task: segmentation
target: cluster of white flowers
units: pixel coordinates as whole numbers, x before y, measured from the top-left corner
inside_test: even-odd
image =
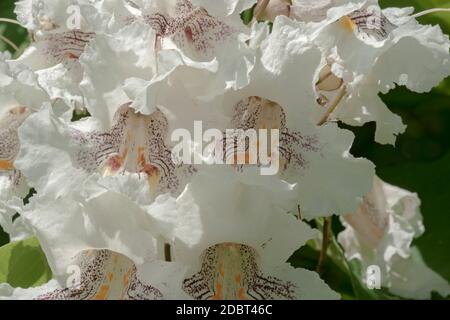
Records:
[[[447,296],[450,288],[446,281],[427,268],[411,247],[412,239],[423,232],[417,196],[384,184],[375,177],[375,167],[370,161],[350,155],[354,134],[337,126],[338,121],[357,126],[376,121],[376,142],[392,145],[405,128],[400,117],[390,112],[378,96],[401,84],[416,92],[427,92],[450,74],[450,41],[440,28],[418,24],[411,9],[381,9],[375,0],[205,0],[20,0],[16,8],[17,20],[32,34],[32,43],[17,60],[4,53],[0,59],[0,224],[16,240],[35,234],[47,257],[55,279],[41,287],[30,289],[11,288],[8,284],[0,284],[0,296],[11,298],[68,299],[334,299],[340,298],[315,272],[291,267],[286,261],[296,250],[319,234],[303,221],[340,214],[347,229],[338,237],[349,259],[357,257],[364,267],[375,264],[382,268],[383,286],[404,297],[427,298],[434,289]],[[277,175],[260,175],[261,164],[250,164],[250,149],[272,144],[261,135],[254,145],[242,150],[243,164],[199,165],[175,160],[172,132],[181,128],[193,133],[196,120],[206,129],[279,130],[278,150],[269,147],[268,159],[278,165]],[[253,21],[244,25],[240,13],[253,7]],[[25,206],[22,201],[31,187],[37,192]],[[79,266],[79,281],[73,282],[73,266]],[[90,115],[74,122],[73,113]],[[399,270],[408,270],[416,268],[403,276]],[[21,218],[12,219],[17,211]]]

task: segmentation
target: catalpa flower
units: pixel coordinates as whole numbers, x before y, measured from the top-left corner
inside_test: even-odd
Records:
[[[135,1],[133,7],[119,1],[117,5],[129,10],[129,17],[123,18],[123,9],[116,9],[121,12],[115,26],[97,36],[81,59],[85,74],[82,85],[90,113],[95,115],[108,109],[111,116],[119,105],[132,100],[134,109],[146,114],[153,112],[160,96],[159,91],[173,81],[182,82],[191,97],[208,98],[213,97],[229,87],[238,88],[248,84],[248,75],[256,60],[255,51],[246,44],[252,31],[241,22],[236,23],[236,11],[216,16],[203,7],[198,7],[187,0],[142,2]]]
[[[161,300],[170,296],[173,289],[165,283],[159,282],[161,277],[157,278],[154,274],[147,271],[156,267],[149,263],[145,264],[144,272],[140,272],[131,260],[123,255],[107,250],[87,250],[78,254],[73,260],[73,264],[69,270],[73,272],[66,286],[61,286],[55,279],[44,285],[31,289],[13,288],[6,284],[0,284],[0,299],[32,300]],[[162,262],[154,264],[160,269],[170,270],[172,279],[176,278],[177,270]],[[166,281],[170,279],[163,277]]]
[[[255,183],[251,179],[243,180],[228,167],[215,167],[198,174],[176,201],[176,208],[170,206],[177,219],[175,227],[168,237],[173,237],[172,256],[173,261],[187,266],[188,270],[183,278],[182,289],[189,297],[199,300],[229,299],[248,300],[282,299],[286,300],[307,299],[337,299],[338,295],[328,288],[315,272],[293,268],[285,262],[296,249],[314,236],[315,232],[295,217],[286,213],[272,201],[275,194],[281,194],[285,188],[275,183],[271,188]],[[207,182],[213,180],[221,180],[221,183],[212,185]]]
[[[266,162],[259,165],[275,168],[275,172],[282,180],[292,185],[298,197],[293,207],[300,203],[303,218],[310,218],[320,215],[342,214],[356,209],[364,193],[370,190],[370,181],[374,175],[373,166],[369,161],[355,158],[348,153],[354,138],[352,133],[340,129],[332,123],[320,127],[313,122],[310,116],[309,108],[314,101],[313,87],[308,85],[309,79],[313,78],[315,67],[320,59],[320,52],[309,45],[299,31],[291,34],[287,42],[295,38],[295,42],[287,48],[279,40],[280,31],[275,27],[271,35],[261,44],[262,50],[261,64],[257,65],[251,75],[250,85],[237,91],[232,90],[217,98],[211,105],[216,109],[223,110],[229,121],[223,124],[224,133],[226,129],[251,130],[268,130],[266,135],[259,135],[255,145],[246,144],[246,150],[235,150],[243,153],[243,160],[253,156],[251,150],[267,147]],[[277,130],[280,139],[274,141],[270,135],[273,130]],[[299,87],[304,89],[299,92]]]
[[[87,25],[86,13],[91,12],[93,13],[93,8],[90,9],[96,1],[84,0],[19,0],[15,5],[15,9],[14,11],[20,24],[32,32],[55,32],[66,31],[71,28],[72,25],[78,22],[83,25]],[[76,9],[81,10],[84,14],[77,16],[75,15]]]
[[[16,7],[16,12],[19,22],[31,32],[33,41],[23,54],[17,59],[16,63],[25,64],[36,72],[40,84],[48,93],[52,100],[60,99],[73,108],[84,109],[84,99],[80,91],[79,86],[84,72],[78,60],[89,43],[95,36],[95,26],[90,18],[93,14],[94,9],[89,1],[77,0],[54,1],[50,0],[21,0]]]
[[[12,67],[7,60],[10,59],[10,55],[6,53],[1,55],[0,66],[0,179],[0,224],[5,231],[14,239],[21,233],[22,226],[20,218],[13,221],[15,211],[9,208],[8,202],[16,197],[23,198],[28,194],[29,189],[24,176],[15,166],[15,160],[20,148],[20,140],[18,134],[18,129],[29,115],[35,110],[39,109],[42,103],[49,98],[42,89],[38,86],[36,76],[28,69],[23,66]]]
[[[91,178],[95,181],[102,177],[110,176],[114,178],[126,174],[135,176],[145,182],[148,188],[147,200],[144,204],[151,203],[152,199],[159,194],[167,192],[175,193],[182,190],[183,186],[182,180],[191,174],[193,167],[180,165],[173,162],[168,136],[169,124],[166,114],[159,109],[150,115],[139,114],[126,103],[117,112],[110,130],[104,131],[94,117],[75,122],[70,122],[58,117],[51,109],[46,108],[29,118],[20,131],[22,143],[21,152],[17,161],[18,166],[28,178],[30,183],[38,193],[49,194],[58,197],[71,193]],[[40,134],[36,135],[37,126]]]
[[[373,264],[381,269],[381,285],[387,288],[393,293],[403,297],[418,299],[429,299],[433,290],[445,297],[450,294],[450,285],[439,275],[428,267],[422,259],[420,253],[417,248],[412,246],[413,240],[425,232],[420,211],[420,201],[417,195],[386,183],[375,177],[373,184],[373,190],[364,196],[364,201],[355,213],[344,216],[342,220],[346,229],[338,235],[338,240],[344,248],[347,259],[358,259],[361,263],[363,271]],[[363,280],[366,281],[366,275],[363,275]]]
[[[391,8],[382,10],[375,1],[358,1],[349,3],[345,1],[320,1],[314,4],[309,4],[303,1],[295,1],[291,7],[290,18],[301,21],[297,23],[281,16],[275,23],[275,28],[286,30],[284,34],[279,34],[280,41],[295,29],[299,29],[322,51],[322,61],[318,69],[316,86],[317,102],[324,107],[319,118],[322,122],[333,119],[340,120],[351,125],[360,125],[372,121],[377,121],[376,142],[394,144],[396,135],[403,132],[405,128],[400,118],[388,110],[377,94],[386,93],[397,85],[404,85],[409,89],[420,93],[429,91],[450,73],[448,54],[450,46],[448,36],[444,35],[438,26],[433,27],[420,25],[411,14],[412,8],[401,9]]]
[[[28,108],[22,107],[17,107],[7,110],[1,115],[0,122],[0,225],[4,231],[14,238],[20,221],[12,220],[16,212],[8,206],[8,202],[15,197],[25,197],[28,193],[29,189],[25,178],[20,171],[15,168],[14,161],[16,156],[19,151],[20,143],[18,136],[17,129],[29,114]]]
[[[140,19],[150,26],[157,34],[157,40],[156,47],[162,49],[171,47],[171,43],[178,47],[188,56],[195,60],[203,60],[208,61],[213,59],[217,54],[217,47],[222,43],[233,37],[238,31],[224,22],[219,18],[211,16],[203,7],[194,6],[190,0],[176,0],[167,2],[159,1],[155,1],[148,3],[144,3]]]
[[[149,207],[155,208],[158,204],[151,203],[146,206],[144,200],[147,196],[144,192],[146,183],[133,176],[121,176],[114,180],[109,179],[92,181],[88,180],[78,185],[78,189],[73,192],[52,200],[52,195],[39,192],[31,198],[29,205],[14,207],[32,228],[40,242],[55,278],[63,284],[68,276],[67,269],[72,263],[73,258],[81,252],[92,249],[107,249],[125,255],[139,265],[144,263],[145,259],[156,259],[158,254],[157,241],[152,234],[153,227],[157,231],[157,226],[149,212]]]
[[[365,5],[344,15],[336,8],[330,16],[339,19],[319,32],[315,42],[323,49],[327,64],[322,71],[317,88],[323,105],[329,108],[342,97],[339,92],[343,90],[347,96],[343,98],[342,107],[338,104],[332,117],[352,125],[356,125],[371,121],[377,121],[376,141],[383,143],[394,143],[395,135],[404,131],[400,118],[390,113],[377,95],[378,92],[386,93],[397,85],[403,85],[415,92],[426,92],[450,74],[450,66],[448,58],[450,43],[447,36],[444,36],[439,27],[423,26],[410,16],[412,9],[390,9],[382,10],[378,7]],[[339,79],[340,86],[336,86]],[[414,52],[414,57],[409,53]]]
[[[41,149],[47,150],[56,163],[63,160],[67,165],[71,160],[86,167],[78,168],[62,166],[51,172],[49,177],[44,175],[41,180],[48,179],[47,185],[37,183],[38,194],[33,196],[27,206],[18,205],[14,208],[25,220],[39,239],[55,279],[43,286],[31,289],[12,288],[6,284],[0,286],[0,297],[19,299],[161,299],[180,298],[182,278],[185,268],[175,263],[164,263],[164,244],[155,236],[173,228],[168,209],[173,200],[165,196],[153,200],[149,183],[133,172],[144,163],[131,161],[133,155],[143,162],[146,158],[137,144],[154,135],[160,138],[164,130],[160,126],[166,124],[161,113],[150,117],[136,114],[126,104],[121,109],[111,133],[94,133],[81,137],[79,132],[61,126],[62,119],[56,118],[48,108],[33,115],[24,125],[20,136],[25,137],[24,149],[32,152]],[[148,135],[127,141],[130,159],[119,165],[120,158],[113,155],[105,162],[104,177],[87,165],[95,165],[96,155],[105,157],[115,140],[121,141],[120,130],[125,129],[122,138],[129,139],[133,136],[129,126],[141,127]],[[94,153],[84,150],[73,149],[74,159],[68,160],[63,148],[55,153],[55,142],[65,135],[71,139],[75,133],[75,142],[67,140],[69,145],[73,143],[93,144],[102,142],[110,143]],[[26,143],[30,142],[28,134],[32,135],[33,125],[48,124],[48,136],[53,138],[53,145],[39,146],[31,151]],[[36,164],[44,172],[47,158]],[[68,188],[58,188],[59,182],[72,183]],[[59,140],[60,146],[65,144],[65,140]],[[150,147],[157,149],[158,145],[154,144]],[[90,175],[82,174],[85,169]],[[35,181],[35,176],[29,180]]]
[[[325,65],[321,71],[317,88],[320,103],[332,113],[331,118],[338,119],[352,125],[358,125],[371,121],[377,121],[376,140],[381,143],[394,143],[396,134],[403,132],[405,127],[400,118],[389,111],[378,96],[378,92],[386,93],[397,85],[403,85],[416,92],[426,92],[450,74],[448,55],[450,44],[448,37],[443,35],[439,27],[423,26],[410,16],[412,9],[383,9],[370,4],[334,8],[328,11],[330,24],[316,33],[315,43],[323,50]],[[409,52],[415,52],[414,57]]]
[[[156,37],[156,33],[146,25],[140,22],[136,22],[124,27],[113,34],[99,34],[92,42],[81,59],[85,74],[81,85],[86,101],[86,105],[91,115],[101,121],[104,129],[110,129],[113,118],[120,106],[130,102],[137,111],[147,114],[154,112],[159,102],[159,92],[166,84],[164,80],[176,64],[169,63],[158,65],[153,47]],[[151,86],[155,92],[147,91],[147,86]]]
[[[103,179],[94,177],[79,184],[76,191],[54,199],[52,194],[40,192],[32,197],[29,204],[25,206],[18,204],[14,208],[31,228],[39,240],[53,274],[54,279],[43,286],[24,290],[6,285],[0,286],[0,296],[18,299],[164,299],[179,297],[182,276],[186,268],[179,264],[164,262],[164,249],[156,235],[173,228],[171,220],[166,218],[167,212],[160,210],[163,206],[166,210],[173,200],[166,195],[153,202],[149,201],[149,189],[147,183],[134,175],[121,175],[114,179],[107,177]]]

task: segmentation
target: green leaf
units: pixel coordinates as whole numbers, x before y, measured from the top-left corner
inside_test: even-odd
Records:
[[[254,7],[251,8],[246,10],[241,13],[241,18],[244,23],[244,24],[248,25],[252,20],[253,19],[253,15]]]
[[[27,288],[41,285],[49,281],[52,277],[52,273],[49,267],[44,253],[41,248],[37,239],[34,237],[23,241],[15,242],[6,245],[0,248],[0,283],[6,282],[15,287]]]

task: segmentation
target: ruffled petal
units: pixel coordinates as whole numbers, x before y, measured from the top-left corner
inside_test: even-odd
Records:
[[[375,265],[381,269],[381,284],[393,293],[404,297],[418,299],[429,299],[433,290],[444,296],[448,295],[450,288],[449,284],[424,263],[417,248],[412,247],[413,240],[424,233],[424,228],[421,215],[419,210],[420,202],[417,195],[388,184],[376,178],[373,184],[373,190],[365,196],[364,201],[356,213],[345,216],[342,221],[347,228],[338,235],[338,240],[344,248],[347,259],[358,259],[362,265],[362,271],[370,266]],[[367,276],[363,275],[364,282]]]
[[[179,285],[172,287],[168,284],[174,281],[164,275],[168,270],[173,278],[178,278],[172,275],[181,270],[173,264],[153,264],[148,262],[145,269],[150,269],[155,273],[159,273],[159,281],[156,286],[148,282],[148,275],[141,273],[131,260],[120,254],[106,250],[86,250],[73,257],[72,264],[67,271],[70,275],[63,287],[55,280],[37,288],[23,289],[19,288],[15,289],[6,284],[0,285],[0,299],[35,300],[160,300],[170,298],[171,293],[179,290]]]

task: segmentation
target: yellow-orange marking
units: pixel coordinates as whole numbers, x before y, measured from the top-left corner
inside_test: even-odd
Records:
[[[10,161],[4,160],[0,160],[0,170],[13,170],[14,168],[14,166],[12,162]]]
[[[109,290],[109,285],[102,285],[100,288],[99,292],[97,294],[94,298],[94,300],[106,300]]]
[[[222,297],[223,287],[220,281],[218,279],[215,284],[215,290],[216,292],[212,299],[215,300],[222,300]]]
[[[347,16],[346,16],[342,18],[341,17],[340,22],[341,26],[345,28],[347,30],[353,32],[356,28],[356,24]]]

